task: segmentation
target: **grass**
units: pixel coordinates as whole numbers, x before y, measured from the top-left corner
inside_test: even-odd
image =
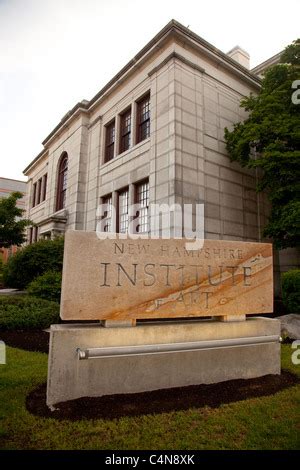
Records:
[[[224,405],[217,409],[206,408],[114,420],[84,420],[73,422],[36,417],[27,412],[25,406],[25,399],[28,392],[47,379],[47,354],[27,352],[13,348],[7,348],[7,365],[0,365],[0,449],[109,449],[113,450],[140,449],[176,449],[180,450],[203,449],[299,449],[300,395],[300,384],[271,396],[258,398]],[[282,366],[300,376],[300,366],[296,366],[291,363],[291,345],[282,345]]]

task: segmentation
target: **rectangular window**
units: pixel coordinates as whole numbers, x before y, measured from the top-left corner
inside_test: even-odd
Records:
[[[137,143],[138,143],[146,139],[150,136],[150,94],[146,96],[141,100],[137,103]]]
[[[29,244],[32,244],[33,242],[33,227],[30,227],[29,230]]]
[[[36,205],[38,205],[41,201],[41,196],[42,182],[42,178],[41,178],[37,181],[36,198]]]
[[[115,136],[115,120],[106,126],[105,148],[105,162],[107,162],[113,159],[114,157]]]
[[[37,183],[34,183],[33,186],[33,196],[32,203],[32,207],[35,207],[36,203],[36,195]]]
[[[42,194],[42,199],[40,200],[45,201],[46,197],[47,185],[47,172],[43,177]]]
[[[120,153],[124,152],[130,148],[131,142],[131,109],[129,109],[120,116]]]
[[[112,195],[111,195],[104,197],[102,200],[102,204],[106,204],[106,207],[104,215],[102,221],[102,228],[104,232],[111,232],[112,230]]]
[[[38,227],[36,226],[34,227],[33,228],[33,242],[37,242],[38,238]]]
[[[125,189],[119,193],[118,208],[118,232],[121,233],[127,233],[128,231],[129,217],[128,211],[129,207],[129,193],[128,189],[129,188]]]
[[[140,204],[138,215],[138,219],[136,229],[138,233],[149,233],[149,182],[150,181],[146,180],[136,185],[136,203]]]

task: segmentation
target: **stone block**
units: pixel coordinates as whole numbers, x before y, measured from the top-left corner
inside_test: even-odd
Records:
[[[228,194],[222,194],[222,205],[226,207],[237,209],[243,209],[243,199],[237,196],[232,195]]]
[[[184,166],[194,170],[197,170],[198,164],[198,160],[197,156],[191,155],[187,153],[182,153],[181,155],[182,159],[182,163]]]
[[[192,141],[193,140],[188,140],[184,138],[182,138],[182,148],[183,152],[187,152],[188,153],[196,156],[197,154],[197,146],[196,142]]]
[[[224,230],[224,234],[228,235],[233,236],[243,237],[244,233],[244,226],[241,224],[230,222],[224,221],[223,224]],[[230,237],[227,238],[230,239]]]
[[[204,124],[204,131],[205,135],[211,137],[215,139],[218,139],[218,128],[216,126],[206,122]]]
[[[209,137],[211,136],[204,135],[204,147],[213,150],[218,151],[218,140],[215,138]]]
[[[215,219],[220,220],[220,205],[218,204],[213,204],[205,202],[205,217],[209,217]]]
[[[211,233],[221,233],[221,221],[216,219],[210,218],[205,218],[205,230]]]
[[[214,190],[219,191],[220,189],[220,180],[217,178],[207,175],[206,175],[205,179],[206,183],[206,187],[207,187]]]
[[[235,171],[233,171],[229,169],[221,167],[220,170],[220,175],[221,179],[227,180],[237,184],[242,184],[242,174]]]
[[[209,188],[206,188],[206,200],[207,202],[219,205],[220,203],[220,192]]]
[[[222,193],[232,194],[236,196],[242,197],[243,195],[243,188],[240,184],[236,184],[225,180],[220,180],[220,189]]]
[[[165,168],[157,172],[156,177],[156,183],[158,186],[164,183],[168,183],[168,182],[170,178],[170,168]]]
[[[252,318],[245,321],[219,322],[208,320],[181,322],[141,324],[131,328],[104,328],[97,324],[51,325],[48,367],[47,406],[52,407],[59,403],[83,397],[94,397],[98,396],[140,392],[207,383],[213,383],[236,379],[245,379],[272,374],[280,374],[280,344],[278,340],[280,333],[280,321],[271,319]],[[132,351],[132,346],[141,351],[155,347],[159,352],[160,344],[176,349],[168,353],[145,354],[143,353],[122,355],[122,351]],[[97,348],[99,358],[79,360],[78,347],[82,354]],[[108,348],[117,355],[101,358],[101,352]],[[198,349],[184,350],[197,345]]]
[[[219,179],[220,168],[218,165],[210,163],[211,162],[205,161],[205,173],[213,176],[214,177]]]
[[[231,221],[233,222],[242,224],[243,222],[243,213],[241,210],[235,209],[231,207],[226,207],[222,206],[220,212],[222,221],[223,220]],[[223,197],[222,199],[222,204],[223,202]]]
[[[139,239],[138,235],[120,238],[115,233],[113,239],[107,239],[106,233],[100,238],[93,232],[67,231],[65,241],[64,264],[61,304],[61,317],[65,320],[122,320],[144,318],[157,318],[185,316],[218,316],[226,314],[225,310],[230,308],[231,314],[269,313],[273,309],[273,291],[272,286],[273,276],[271,244],[256,244],[219,241],[219,243],[206,240],[200,248],[185,239]],[[238,232],[239,224],[234,224],[226,230],[226,222],[224,222],[225,234],[230,234],[229,228],[234,235],[243,236]],[[78,252],[85,251],[85,259],[78,264]]]

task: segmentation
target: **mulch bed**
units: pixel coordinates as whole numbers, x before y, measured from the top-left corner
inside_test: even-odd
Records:
[[[296,376],[287,371],[282,371],[282,375],[267,375],[263,377],[245,380],[241,379],[206,385],[205,384],[140,393],[130,394],[122,394],[91,398],[85,397],[57,404],[54,411],[50,411],[46,404],[46,384],[41,385],[35,389],[26,397],[26,409],[34,415],[61,420],[69,420],[74,421],[82,419],[116,419],[127,416],[135,416],[185,410],[192,408],[201,408],[206,406],[216,408],[225,403],[230,403],[252,398],[267,396],[290,387],[300,382]]]
[[[8,330],[4,331],[0,330],[0,340],[4,341],[7,346],[18,348],[29,351],[38,352],[49,353],[49,333],[41,330]]]

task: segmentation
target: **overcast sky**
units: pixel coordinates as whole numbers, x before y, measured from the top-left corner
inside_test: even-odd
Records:
[[[277,53],[299,36],[299,0],[276,1],[254,0],[247,2],[240,0],[147,0],[0,0],[0,176],[19,179],[26,179],[21,172],[42,149],[41,143],[69,109],[82,99],[90,99],[161,29],[173,18],[180,22],[224,52],[238,44],[250,53],[252,67]]]

